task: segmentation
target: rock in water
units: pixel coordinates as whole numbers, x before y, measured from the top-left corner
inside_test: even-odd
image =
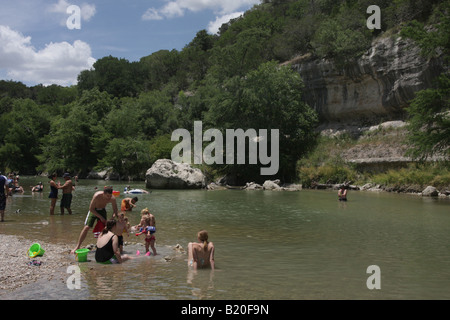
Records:
[[[432,186],[428,186],[422,191],[422,195],[424,196],[428,196],[435,197],[439,195],[439,191],[434,187]]]
[[[196,189],[205,188],[206,184],[206,179],[200,169],[192,168],[189,164],[172,162],[174,161],[167,159],[160,159],[155,162],[151,168],[146,171],[146,188],[163,189]]]

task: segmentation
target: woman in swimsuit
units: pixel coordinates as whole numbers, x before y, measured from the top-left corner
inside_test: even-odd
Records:
[[[111,264],[122,263],[125,261],[130,259],[130,257],[126,255],[121,255],[119,246],[119,242],[118,237],[116,234],[118,227],[116,220],[112,219],[107,221],[106,226],[103,230],[99,237],[97,241],[97,249],[95,255],[96,262],[106,264]]]
[[[211,268],[213,271],[215,267],[214,254],[214,245],[212,242],[208,242],[208,232],[204,230],[197,233],[198,243],[192,243],[192,242],[188,244],[188,265],[192,267],[195,270],[199,268]]]
[[[57,174],[55,173],[47,177],[51,180],[49,181],[50,187],[50,192],[49,197],[51,200],[50,211],[50,215],[54,215],[54,211],[56,203],[58,196],[58,186],[54,180],[57,178]]]

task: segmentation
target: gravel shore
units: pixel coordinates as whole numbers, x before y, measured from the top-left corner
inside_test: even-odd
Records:
[[[45,251],[43,256],[32,258],[28,257],[28,250],[33,242],[22,237],[10,235],[0,235],[0,298],[4,295],[12,291],[28,284],[34,283],[38,280],[46,279],[50,280],[59,278],[64,282],[67,277],[67,266],[77,263],[72,255],[69,254],[71,247],[64,245],[57,245],[43,242],[39,242],[41,246]],[[40,262],[40,265],[28,265],[33,260]]]

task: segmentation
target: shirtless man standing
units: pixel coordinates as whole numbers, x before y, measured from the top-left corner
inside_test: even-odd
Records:
[[[116,199],[112,193],[114,188],[110,187],[105,187],[103,191],[99,191],[95,193],[91,201],[88,214],[85,221],[85,225],[80,234],[78,242],[76,247],[70,252],[74,254],[76,250],[80,248],[82,243],[86,237],[90,228],[93,228],[96,221],[99,220],[106,225],[107,217],[106,208],[106,204],[111,203],[113,210],[113,219],[118,215],[118,209]]]
[[[72,196],[73,184],[69,173],[65,173],[62,177],[66,180],[65,181],[64,185],[56,187],[61,190],[62,188],[63,194],[60,205],[61,213],[61,215],[64,215],[64,208],[68,209],[69,214],[72,214],[71,205],[72,200]]]

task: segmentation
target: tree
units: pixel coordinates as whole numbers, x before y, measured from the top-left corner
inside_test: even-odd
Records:
[[[339,67],[343,67],[348,63],[359,57],[370,47],[371,39],[371,32],[365,27],[366,21],[365,12],[358,7],[353,7],[348,4],[342,4],[339,8],[339,13],[332,17],[329,17],[322,22],[315,33],[311,42],[312,46],[319,57],[333,59]]]
[[[90,114],[81,106],[74,103],[67,118],[59,117],[55,118],[52,122],[50,133],[42,139],[42,153],[38,156],[42,165],[38,168],[43,171],[54,172],[62,172],[64,171],[82,173],[87,173],[96,163],[96,155],[92,152],[92,148],[90,139],[92,134],[90,123]]]
[[[148,56],[141,58],[139,62],[139,66],[142,70],[145,91],[159,90],[163,88],[163,86],[169,82],[170,78],[176,75],[177,71],[180,69],[181,65],[180,53],[176,50],[168,51],[170,50],[160,50]]]
[[[78,86],[81,91],[93,89],[97,87],[100,91],[104,91],[116,97],[136,96],[140,89],[140,85],[143,81],[141,76],[139,76],[135,71],[140,69],[135,67],[135,63],[131,63],[127,60],[109,56],[100,59],[95,62],[92,69],[82,71],[78,76]]]
[[[42,138],[42,151],[39,157],[41,165],[39,169],[43,171],[45,170],[49,172],[58,171],[65,171],[81,173],[87,173],[96,165],[98,160],[103,154],[107,138],[103,137],[99,137],[98,126],[107,116],[114,107],[114,101],[108,93],[95,89],[88,91],[84,91],[81,97],[76,101],[63,107],[61,114],[52,120],[49,134]],[[99,141],[104,142],[101,145]]]
[[[443,156],[448,160],[450,158],[450,80],[448,68],[450,45],[450,41],[448,36],[450,33],[450,1],[445,1],[441,7],[437,7],[438,17],[438,21],[430,28],[425,28],[423,23],[416,21],[412,21],[401,31],[401,35],[412,39],[418,44],[422,51],[422,54],[430,58],[441,58],[444,62],[444,66],[443,71],[439,77],[435,88],[431,88],[417,92],[415,97],[407,109],[409,116],[408,125],[410,148],[407,154],[414,158],[424,160],[435,155]]]
[[[234,43],[223,46],[215,46],[212,50],[212,66],[211,70],[217,79],[224,79],[236,76],[243,76],[248,72],[257,68],[262,63],[267,60],[268,55],[267,48],[267,42],[270,37],[269,31],[259,28],[253,28],[242,31],[237,35]]]
[[[148,140],[135,139],[131,137],[125,137],[123,138],[115,138],[109,141],[105,149],[105,156],[101,158],[98,164],[98,168],[111,168],[122,177],[123,176],[142,177],[145,172],[151,165],[150,148],[150,144]]]
[[[244,78],[235,77],[227,81],[223,86],[221,94],[216,96],[216,100],[212,105],[206,117],[207,123],[218,129],[241,129],[246,130],[252,128],[256,130],[267,129],[269,134],[271,129],[279,129],[280,144],[280,168],[278,176],[286,180],[295,175],[295,164],[299,157],[310,149],[315,138],[314,129],[317,122],[317,114],[301,99],[303,84],[299,74],[288,67],[280,67],[275,61],[262,64],[257,70],[249,72]],[[233,166],[235,173],[240,173],[242,177],[249,174],[255,177],[260,168],[245,166],[239,167]]]
[[[179,71],[183,71],[189,75],[191,82],[199,81],[204,78],[210,66],[210,62],[209,59],[211,55],[211,50],[214,46],[215,41],[216,37],[208,34],[206,30],[202,30],[197,33],[195,38],[186,46],[182,50],[180,55],[182,63],[181,63]]]
[[[35,168],[39,163],[35,155],[39,154],[41,144],[40,140],[44,135],[48,133],[50,125],[49,116],[44,108],[38,105],[33,101],[29,99],[18,99],[13,101],[12,112],[1,116],[2,123],[7,124],[7,129],[3,138],[3,142],[0,148],[0,162],[2,167],[28,174],[35,172]]]
[[[410,117],[408,121],[409,140],[411,144],[407,154],[416,159],[424,160],[435,155],[443,156],[450,161],[450,106],[449,102],[450,96],[450,79],[448,75],[441,75],[438,81],[438,87],[434,89],[427,89],[418,92],[407,110]]]

